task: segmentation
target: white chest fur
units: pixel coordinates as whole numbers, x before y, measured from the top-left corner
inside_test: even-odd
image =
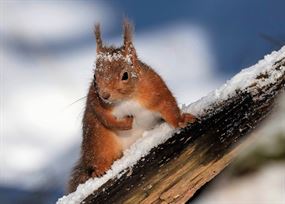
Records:
[[[133,126],[131,130],[125,131],[118,131],[117,134],[124,150],[127,148],[132,144],[139,138],[140,138],[145,130],[148,130],[154,128],[154,126],[158,124],[160,120],[160,115],[158,112],[154,112],[149,110],[145,108],[138,102],[133,100],[129,100],[129,101],[122,102],[114,107],[113,112],[114,116],[118,118],[123,118],[124,116],[131,115],[134,117]]]

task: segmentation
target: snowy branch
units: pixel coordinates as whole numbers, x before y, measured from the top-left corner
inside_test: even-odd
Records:
[[[199,116],[201,120],[194,123],[181,130],[173,130],[165,124],[147,133],[128,150],[121,159],[115,162],[112,167],[103,177],[88,180],[85,184],[80,185],[75,192],[58,200],[58,204],[83,202],[86,203],[160,203],[164,201],[168,203],[182,203],[187,201],[198,189],[215,176],[230,163],[242,143],[243,139],[249,137],[251,132],[270,112],[277,96],[284,91],[285,77],[285,46],[280,51],[272,53],[255,65],[242,71],[223,86],[197,102],[183,109]]]

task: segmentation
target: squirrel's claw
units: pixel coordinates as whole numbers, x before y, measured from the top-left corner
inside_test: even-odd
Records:
[[[181,117],[181,122],[178,123],[179,127],[182,128],[186,127],[189,123],[192,123],[196,121],[197,119],[195,116],[189,113],[183,113]]]

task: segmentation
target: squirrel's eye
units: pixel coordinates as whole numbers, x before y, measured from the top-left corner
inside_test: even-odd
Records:
[[[122,76],[122,79],[120,80],[128,80],[128,72],[124,72]]]

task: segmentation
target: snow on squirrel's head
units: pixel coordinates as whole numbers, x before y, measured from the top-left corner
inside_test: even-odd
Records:
[[[111,46],[107,46],[103,45],[101,37],[100,26],[98,23],[95,27],[95,32],[97,48],[96,51],[97,55],[96,60],[96,67],[95,71],[93,84],[98,92],[99,95],[105,102],[114,103],[131,98],[135,91],[139,75],[139,70],[137,64],[138,61],[135,49],[132,42],[132,26],[129,21],[125,20],[123,24],[124,33],[123,38],[124,38],[124,42],[122,46],[118,48]]]

